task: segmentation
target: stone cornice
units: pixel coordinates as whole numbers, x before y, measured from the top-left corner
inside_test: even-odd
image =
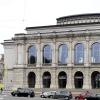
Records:
[[[70,25],[73,24],[78,24],[91,23],[100,23],[100,13],[94,13],[92,14],[84,14],[76,15],[66,16],[58,18],[57,19],[57,25],[66,25],[64,24],[68,25],[66,24]]]
[[[31,40],[44,39],[48,39],[63,38],[69,38],[78,37],[93,36],[100,36],[100,29],[98,28],[96,29],[80,29],[74,30],[60,31],[55,31],[43,33],[39,33],[27,34],[19,34],[15,35],[15,37],[10,40],[5,40],[3,44],[2,42],[3,45],[9,45],[7,44],[12,45],[14,44],[15,45],[19,43],[23,43],[22,44],[26,43],[27,40]]]
[[[24,34],[24,36],[20,35],[22,36],[19,35],[18,37],[16,36],[12,39],[17,40],[23,40],[28,41],[26,40],[36,39],[34,40],[39,39],[48,39],[59,38],[63,38],[67,37],[65,38],[75,37],[79,37],[83,36],[81,37],[86,36],[100,36],[100,29],[89,29],[91,30],[87,29],[82,29],[84,30],[76,30],[62,31],[58,32],[60,31],[56,32],[52,32],[44,33],[28,34]]]

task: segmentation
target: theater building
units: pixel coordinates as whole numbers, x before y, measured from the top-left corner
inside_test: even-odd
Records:
[[[57,88],[78,89],[95,89],[100,88],[100,13],[94,13],[90,14],[85,14],[66,16],[58,18],[57,19],[57,24],[55,25],[44,26],[26,27],[26,32],[28,33],[23,33],[15,34],[14,37],[8,40],[4,40],[3,44],[4,48],[4,62],[6,70],[6,73],[4,79],[5,86],[8,88],[15,87],[20,87],[41,88]]]

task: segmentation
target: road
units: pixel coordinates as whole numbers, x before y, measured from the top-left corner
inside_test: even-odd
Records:
[[[57,99],[51,99],[45,98],[41,98],[37,96],[32,98],[28,97],[14,97],[10,95],[5,95],[7,94],[3,95],[0,95],[0,100],[59,100]],[[60,100],[62,100],[61,98]]]
[[[0,91],[0,100],[59,100],[57,99],[45,98],[41,98],[39,97],[41,96],[37,95],[34,97],[14,97],[9,93],[11,92],[4,91],[1,93]],[[63,99],[58,99],[61,100],[65,100]],[[72,100],[74,100],[73,98]]]
[[[41,98],[38,96],[32,98],[28,97],[14,97],[10,95],[6,94],[8,95],[4,94],[0,94],[0,100],[57,100],[59,99],[55,99],[45,98]],[[65,99],[61,99],[59,100],[64,100]]]
[[[0,95],[0,100],[48,100],[48,99],[44,99],[39,97],[33,97],[33,98],[30,98],[30,97],[13,97],[11,95]],[[50,100],[50,99],[49,99]],[[51,100],[52,100],[52,99]]]

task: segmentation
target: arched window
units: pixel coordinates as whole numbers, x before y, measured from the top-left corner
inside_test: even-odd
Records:
[[[61,64],[67,64],[68,51],[67,46],[68,45],[63,44],[59,46],[59,48],[58,53],[59,51],[58,56],[59,54],[58,59],[58,63]]]
[[[28,50],[28,64],[35,64],[37,59],[37,54],[35,46],[31,46]]]
[[[74,63],[77,64],[82,64],[84,61],[84,47],[82,43],[78,43],[77,45],[76,43],[74,54]]]
[[[95,42],[97,43],[92,44],[91,53],[91,62],[94,63],[100,63],[100,43],[99,43]]]
[[[52,62],[52,53],[51,46],[47,45],[45,47],[44,45],[43,52],[43,64],[51,64]]]

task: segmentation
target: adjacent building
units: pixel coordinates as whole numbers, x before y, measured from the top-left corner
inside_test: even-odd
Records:
[[[15,34],[15,36],[9,40],[4,40],[4,43],[2,43],[4,47],[4,62],[6,70],[5,76],[4,79],[5,86],[8,88],[15,87],[20,87],[41,88],[57,88],[78,89],[76,88],[85,89],[91,89],[100,88],[100,13],[94,13],[92,14],[85,14],[66,16],[58,18],[57,19],[57,24],[55,25],[43,26],[30,27],[26,27],[26,34],[24,33]]]
[[[4,72],[5,68],[4,70],[4,55],[2,54],[0,54],[0,84],[3,84]]]

